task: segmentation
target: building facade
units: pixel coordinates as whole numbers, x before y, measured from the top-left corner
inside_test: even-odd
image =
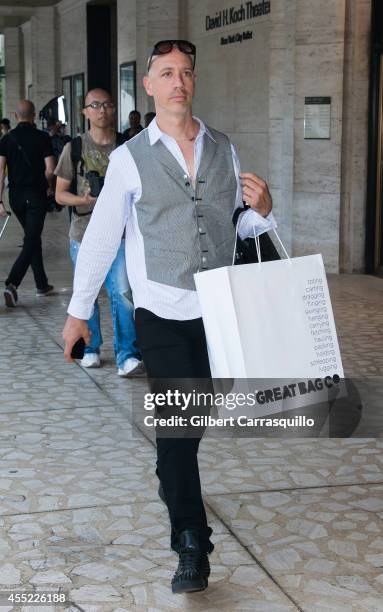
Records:
[[[367,167],[372,0],[229,0],[209,0],[202,2],[187,0],[117,0],[113,2],[87,2],[83,0],[64,0],[57,2],[32,2],[25,1],[0,8],[5,39],[5,70],[6,78],[5,115],[11,115],[19,97],[29,97],[39,110],[53,97],[63,93],[68,101],[71,133],[83,130],[81,111],[84,93],[89,87],[102,86],[111,90],[118,104],[119,128],[125,127],[129,110],[135,107],[143,113],[154,109],[142,86],[148,53],[156,40],[186,38],[197,45],[197,88],[194,110],[207,124],[227,133],[237,147],[243,171],[254,171],[269,182],[282,239],[293,256],[322,252],[328,272],[364,272],[366,268]],[[379,249],[379,228],[371,228],[374,233],[375,247]],[[379,272],[379,253],[374,260],[373,271]]]

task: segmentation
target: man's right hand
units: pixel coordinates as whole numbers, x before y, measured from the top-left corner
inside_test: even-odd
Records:
[[[90,187],[85,195],[76,195],[70,192],[71,185],[71,181],[62,178],[58,175],[56,179],[56,183],[55,198],[57,203],[61,205],[72,206],[94,205],[98,199],[90,195]]]
[[[0,206],[0,217],[6,217],[8,213],[7,212],[3,203],[1,201]]]
[[[70,315],[69,315],[66,321],[62,334],[62,336],[65,342],[64,355],[65,360],[70,363],[74,362],[74,360],[71,356],[71,352],[74,345],[78,340],[82,337],[87,345],[90,343],[91,334],[86,321],[81,319],[78,319]]]
[[[90,189],[85,195],[83,198],[83,204],[86,205],[93,205],[96,203],[97,199],[97,198],[90,195]]]

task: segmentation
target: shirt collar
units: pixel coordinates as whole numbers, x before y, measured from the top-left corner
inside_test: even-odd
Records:
[[[157,122],[155,117],[150,123],[148,127],[148,132],[150,144],[152,146],[159,140],[164,136],[170,137],[159,129]],[[215,140],[211,133],[204,123],[197,117],[193,116],[193,120],[194,118],[200,125],[200,130],[197,137],[198,138],[202,137],[206,133],[215,143]]]

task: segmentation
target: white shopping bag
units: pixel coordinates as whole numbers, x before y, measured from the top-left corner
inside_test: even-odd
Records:
[[[343,378],[343,370],[332,309],[322,256],[318,254],[290,259],[220,268],[195,274],[195,278],[208,345],[212,376],[218,378],[311,378],[337,375]]]
[[[243,417],[252,417],[244,423],[252,428],[259,421],[258,417],[314,406],[314,413],[323,415],[323,403],[330,407],[334,399],[345,396],[344,375],[324,266],[321,254],[304,257],[219,268],[194,275],[206,334],[210,364],[216,395],[221,402],[218,406],[219,416],[226,417],[231,413],[238,425]],[[306,427],[306,422],[300,416],[293,419],[293,426]],[[259,242],[255,239],[260,260]],[[266,420],[266,425],[274,422]]]

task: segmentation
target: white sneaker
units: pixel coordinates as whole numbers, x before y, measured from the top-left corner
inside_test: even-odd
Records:
[[[96,368],[100,367],[100,358],[99,354],[95,353],[86,353],[83,358],[80,362],[80,365],[85,368]]]
[[[126,359],[122,367],[123,368],[118,368],[118,375],[122,377],[127,377],[142,374],[144,370],[143,362],[134,357]]]

